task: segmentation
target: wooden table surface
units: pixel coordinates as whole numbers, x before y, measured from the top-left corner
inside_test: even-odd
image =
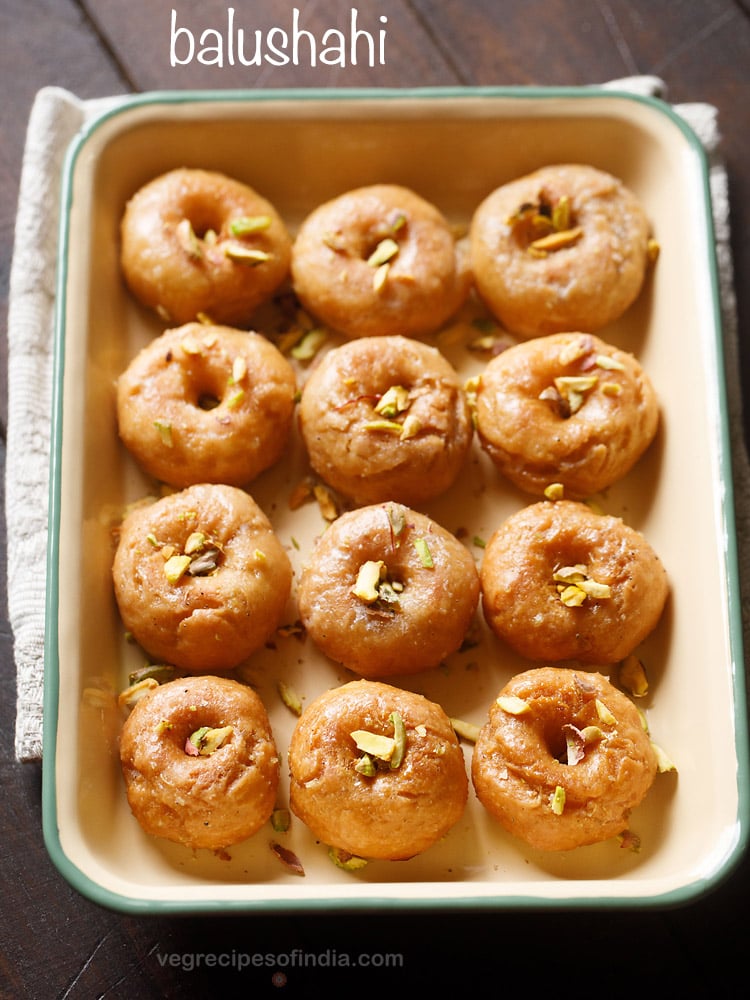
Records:
[[[53,868],[42,842],[40,807],[41,765],[16,763],[13,748],[15,683],[11,634],[3,599],[0,627],[0,787],[3,793],[0,820],[0,998],[145,998],[284,994],[345,996],[363,984],[413,997],[430,988],[446,996],[448,984],[468,997],[492,982],[503,992],[517,978],[535,997],[571,992],[592,996],[657,996],[667,982],[690,983],[686,996],[731,996],[728,971],[744,959],[750,871],[744,860],[720,888],[685,908],[636,912],[540,912],[359,917],[135,918],[106,911],[78,896]],[[0,269],[1,323],[5,322],[18,186],[25,130],[32,99],[39,88],[54,83],[84,98],[156,89],[531,84],[581,85],[633,74],[655,74],[665,79],[672,102],[708,101],[718,106],[730,183],[743,384],[750,382],[750,169],[750,0],[361,0],[360,18],[375,26],[386,15],[385,65],[224,67],[168,64],[170,12],[196,33],[226,24],[228,4],[213,0],[0,0]],[[286,980],[271,980],[280,963],[253,969],[174,968],[167,955],[319,953],[332,948],[338,952],[397,951],[404,955],[401,969],[285,968]],[[293,5],[285,0],[235,0],[236,23],[264,29],[289,23]],[[303,25],[317,34],[348,21],[352,7],[335,0],[299,3]],[[3,378],[0,411],[4,430],[7,416],[7,387]],[[2,591],[5,595],[5,528],[2,524]],[[696,732],[696,752],[709,752]],[[2,364],[6,371],[7,345],[2,337]]]

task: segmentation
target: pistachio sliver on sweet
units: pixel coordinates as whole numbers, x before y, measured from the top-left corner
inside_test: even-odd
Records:
[[[374,603],[380,597],[379,586],[381,582],[385,577],[386,565],[381,559],[377,561],[367,561],[360,566],[356,582],[351,589],[351,593],[366,603]]]
[[[229,227],[230,233],[234,236],[239,236],[248,235],[266,230],[270,227],[272,221],[270,216],[266,215],[260,215],[256,216],[245,216],[234,219],[230,222]]]
[[[370,756],[390,763],[396,750],[396,739],[364,730],[354,730],[350,735],[358,749]]]
[[[390,760],[391,769],[397,769],[402,763],[406,748],[406,729],[402,717],[398,712],[394,711],[389,716],[389,721],[394,725],[394,735],[395,747]]]
[[[188,738],[185,745],[185,752],[190,756],[210,756],[223,746],[233,733],[233,726],[226,726],[217,728],[204,726],[193,732]]]
[[[400,385],[395,385],[388,388],[386,392],[382,395],[374,407],[375,412],[379,413],[383,417],[391,418],[407,410],[410,404],[409,391],[404,387]]]

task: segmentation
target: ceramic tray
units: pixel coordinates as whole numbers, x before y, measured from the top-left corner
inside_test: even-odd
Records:
[[[338,909],[628,906],[685,903],[728,874],[745,843],[747,803],[746,714],[720,327],[707,168],[699,141],[666,105],[606,90],[491,90],[277,92],[143,95],[124,102],[89,124],[69,151],[64,178],[52,463],[44,759],[44,826],[49,852],[64,875],[81,893],[111,908],[132,912],[328,911]],[[661,624],[640,650],[652,683],[643,707],[653,736],[677,767],[661,775],[630,821],[641,850],[624,849],[616,840],[562,854],[537,853],[507,835],[483,810],[472,792],[463,820],[440,843],[410,862],[372,862],[356,873],[341,871],[298,820],[283,836],[267,828],[222,855],[186,849],[145,836],[128,809],[116,752],[121,716],[113,700],[144,656],[124,639],[111,588],[112,530],[125,505],[154,489],[117,442],[113,382],[137,350],[164,327],[130,298],[118,270],[118,226],[125,202],[144,182],[175,166],[219,169],[252,185],[274,203],[292,230],[316,204],[351,187],[385,180],[409,186],[437,205],[454,224],[464,227],[481,199],[499,184],[549,162],[584,162],[619,175],[642,199],[662,251],[635,306],[599,335],[638,356],[656,386],[663,410],[658,438],[634,471],[596,502],[646,534],[667,568],[673,590]],[[478,615],[475,644],[428,673],[394,679],[442,704],[450,716],[480,725],[505,679],[526,666],[492,638]],[[240,671],[266,703],[283,760],[295,718],[277,695],[281,677],[306,701],[351,677],[297,637],[281,635]],[[480,563],[480,544],[508,514],[530,501],[499,479],[476,444],[458,485],[424,510],[463,538]],[[288,496],[307,470],[297,437],[284,460],[250,487],[283,541],[297,572],[325,523],[316,503],[291,511]],[[434,338],[465,378],[477,373],[487,360],[467,348],[477,330],[460,319]],[[306,875],[290,874],[268,846],[279,839],[301,859]],[[288,785],[283,773],[279,803],[285,804]]]

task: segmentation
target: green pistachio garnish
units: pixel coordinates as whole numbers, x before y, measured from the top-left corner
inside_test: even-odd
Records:
[[[401,507],[389,506],[388,513],[391,529],[392,536],[398,537],[403,531],[406,523],[404,510]]]
[[[134,685],[143,680],[150,679],[155,679],[159,685],[175,678],[176,671],[173,666],[165,664],[148,664],[130,672],[128,678],[130,685]]]
[[[156,727],[156,731],[157,735],[161,735],[165,732],[173,729],[173,723],[166,719],[162,718],[159,722]]]
[[[285,808],[276,808],[271,815],[271,824],[274,831],[279,832],[287,832],[291,824],[291,815],[289,810]]]
[[[458,737],[472,743],[476,743],[480,732],[480,727],[474,724],[470,723],[458,718],[450,718],[452,728]]]
[[[631,653],[620,665],[618,676],[620,685],[634,697],[643,697],[648,693],[649,687],[648,678],[643,663],[635,654]]]
[[[390,418],[394,417],[408,409],[410,404],[409,391],[404,387],[400,385],[396,385],[390,387],[380,398],[374,408],[375,411],[384,417]]]
[[[552,209],[552,224],[556,231],[563,231],[568,229],[570,225],[570,202],[568,196],[562,195]]]
[[[363,429],[370,431],[383,431],[394,434],[401,435],[403,431],[403,425],[396,421],[383,419],[369,421],[363,424]]]
[[[378,268],[391,260],[399,251],[399,247],[397,242],[391,238],[387,237],[379,242],[375,249],[367,259],[367,263],[372,267]]]
[[[422,425],[418,418],[413,414],[407,414],[402,426],[402,430],[400,436],[400,440],[407,440],[416,436],[421,429]]]
[[[625,365],[617,359],[608,355],[599,354],[595,356],[598,367],[607,370],[625,371]]]
[[[567,607],[580,607],[588,597],[594,600],[605,600],[611,598],[611,589],[608,584],[603,584],[590,578],[586,566],[582,564],[559,567],[553,574],[553,579],[556,583],[560,599]]]
[[[595,706],[599,719],[607,725],[616,725],[617,720],[613,714],[601,700],[595,698]]]
[[[389,721],[394,725],[394,734],[395,748],[390,760],[391,769],[397,769],[402,763],[406,748],[406,732],[403,720],[399,713],[394,711],[389,716]]]
[[[203,252],[201,242],[195,232],[189,219],[183,218],[178,224],[176,228],[176,233],[181,246],[189,256],[198,259],[203,256]]]
[[[226,399],[226,404],[229,409],[235,409],[240,406],[245,396],[244,390],[240,388]]]
[[[350,735],[358,749],[370,756],[390,763],[396,749],[396,739],[364,730],[354,730]]]
[[[375,271],[373,278],[373,290],[379,292],[384,286],[386,282],[390,268],[390,262],[383,263]]]
[[[504,696],[502,695],[497,697],[496,702],[501,709],[507,713],[513,715],[520,715],[530,711],[530,706],[528,702],[516,696]]]
[[[308,361],[314,358],[327,338],[328,334],[324,328],[317,327],[307,331],[290,351],[291,356],[296,360],[303,361]]]
[[[305,873],[303,866],[299,858],[294,852],[280,844],[273,842],[270,845],[271,850],[282,863],[287,870],[293,874],[304,877]]]
[[[426,540],[421,537],[413,539],[414,546],[420,558],[423,568],[434,568],[434,564],[431,553]]]
[[[164,572],[167,579],[170,584],[176,584],[187,571],[191,563],[191,558],[187,555],[173,555],[164,562]]]
[[[368,863],[366,859],[351,854],[338,848],[330,847],[328,851],[328,857],[336,866],[346,871],[355,871],[364,868]]]
[[[657,761],[657,766],[659,773],[664,773],[677,770],[676,766],[671,759],[659,745],[652,741],[651,740],[651,745],[655,753]]]
[[[187,571],[190,576],[207,576],[214,572],[218,568],[221,551],[217,548],[206,548],[205,550],[196,555],[191,558]]]
[[[550,808],[555,815],[562,815],[565,807],[566,796],[565,789],[561,786],[558,785],[550,796]]]
[[[379,561],[367,561],[360,567],[355,585],[351,588],[351,592],[358,598],[366,603],[374,603],[380,597],[379,587],[387,572],[386,564],[381,560]]]
[[[564,497],[564,485],[556,482],[548,485],[544,490],[544,495],[546,499],[553,501],[562,500]]]
[[[256,266],[271,259],[272,255],[265,251],[240,244],[228,242],[223,245],[224,255],[236,262]]]
[[[155,420],[153,424],[160,436],[162,443],[168,447],[173,447],[172,428],[171,423],[159,420]]]
[[[548,253],[574,245],[580,239],[583,234],[583,230],[580,226],[566,229],[551,233],[532,241],[529,246],[529,250],[546,255]]]
[[[195,731],[189,736],[184,748],[186,753],[191,756],[210,756],[223,746],[233,733],[233,726],[214,728],[204,726]]]
[[[207,537],[202,531],[197,531],[190,534],[185,543],[183,550],[186,555],[192,555],[200,551],[204,548],[207,541]]]
[[[268,229],[272,221],[270,216],[266,215],[260,215],[258,216],[248,216],[240,217],[231,221],[229,227],[230,231],[233,236],[241,236],[256,233]]]
[[[301,700],[292,687],[282,680],[279,680],[277,684],[277,690],[282,701],[295,715],[299,716],[302,712],[302,705]]]
[[[232,372],[230,380],[231,384],[238,384],[243,381],[247,373],[247,360],[242,356],[238,356],[234,358],[232,365]]]
[[[149,677],[131,685],[120,693],[118,697],[118,703],[119,707],[127,709],[132,709],[138,701],[152,691],[159,687],[159,683],[155,678]]]
[[[354,767],[355,771],[367,777],[371,777],[375,775],[376,771],[376,767],[370,755],[364,754],[356,763]]]
[[[620,842],[620,847],[631,851],[635,853],[639,853],[641,846],[641,841],[638,835],[627,829],[617,836]]]

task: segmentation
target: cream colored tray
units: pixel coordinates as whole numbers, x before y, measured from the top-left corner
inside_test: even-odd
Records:
[[[664,104],[603,90],[494,90],[159,94],[136,97],[91,123],[70,149],[64,180],[52,473],[45,709],[44,824],[48,850],[61,871],[81,893],[107,906],[132,912],[269,911],[396,907],[620,906],[686,902],[725,876],[745,845],[747,817],[746,712],[717,290],[706,166],[698,140]],[[637,355],[655,382],[664,413],[658,439],[633,473],[597,501],[644,533],[666,564],[673,590],[663,621],[641,650],[652,682],[644,704],[653,737],[676,763],[677,773],[662,774],[630,823],[643,845],[637,853],[610,842],[560,855],[535,853],[506,835],[471,795],[464,819],[442,842],[411,862],[373,863],[353,874],[339,870],[299,821],[283,836],[268,828],[220,857],[147,838],[128,809],[117,758],[118,712],[111,697],[143,659],[124,639],[110,586],[111,526],[125,505],[151,489],[116,440],[113,381],[139,347],[163,328],[128,295],[118,269],[118,224],[126,199],[149,178],[179,165],[218,169],[247,182],[274,202],[292,230],[315,204],[348,188],[377,181],[402,182],[435,203],[455,224],[465,224],[482,197],[499,184],[548,162],[587,162],[619,176],[641,197],[653,222],[662,253],[641,297],[623,319],[600,335]],[[439,701],[450,715],[480,725],[505,679],[527,665],[507,654],[477,617],[478,646],[456,654],[439,669],[395,681]],[[275,690],[282,677],[308,702],[320,691],[351,678],[297,638],[279,636],[274,646],[251,659],[243,673],[266,702],[282,758],[295,720]],[[463,537],[479,561],[475,538],[487,538],[504,517],[529,501],[500,481],[475,443],[465,476],[426,512]],[[300,442],[294,439],[288,458],[250,487],[299,568],[324,523],[316,504],[290,511],[288,496],[306,470]],[[465,348],[471,331],[458,325],[437,336],[437,343],[467,378],[486,362]],[[289,874],[268,847],[279,838],[300,857],[306,876]]]

